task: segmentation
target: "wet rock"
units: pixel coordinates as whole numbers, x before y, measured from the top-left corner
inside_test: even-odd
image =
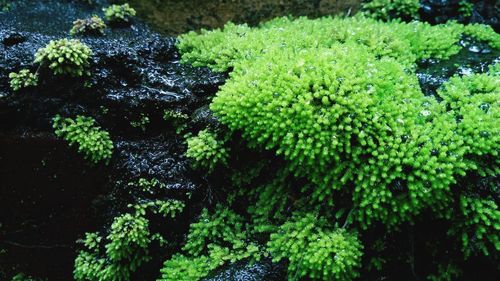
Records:
[[[175,129],[162,118],[165,109],[183,112],[189,116],[198,108],[206,104],[224,81],[224,75],[211,72],[206,68],[197,68],[181,64],[175,44],[176,39],[159,35],[137,20],[128,28],[108,28],[102,37],[77,37],[93,50],[89,77],[74,78],[54,75],[48,70],[33,63],[35,52],[51,40],[67,38],[73,20],[90,16],[95,13],[102,15],[101,8],[106,1],[97,1],[96,5],[81,4],[82,1],[40,0],[22,0],[14,2],[10,12],[0,14],[0,117],[7,122],[0,122],[0,161],[3,185],[0,198],[0,242],[5,239],[13,243],[8,245],[0,244],[0,248],[8,250],[6,254],[0,254],[0,280],[7,280],[19,271],[54,280],[70,280],[76,249],[75,241],[89,231],[105,231],[113,217],[128,210],[126,205],[144,200],[178,198],[189,193],[203,193],[203,185],[183,155],[185,148],[184,139],[175,133]],[[57,114],[70,117],[84,115],[94,117],[103,129],[109,131],[115,145],[113,157],[109,165],[100,164],[96,166],[86,162],[76,149],[54,135],[51,120]],[[8,74],[23,68],[39,72],[39,85],[14,92],[10,89]],[[166,231],[178,230],[180,238],[202,206],[203,195],[191,197],[182,221],[182,227],[165,225]],[[147,196],[128,183],[140,178],[157,179],[162,183],[162,188]],[[132,126],[133,122],[146,115],[149,121],[142,129]],[[19,213],[12,216],[12,209]]]
[[[420,0],[421,6],[420,12],[422,20],[424,20],[434,24],[444,23],[450,20],[456,20],[463,23],[479,23],[491,25],[498,33],[500,30],[500,24],[498,16],[500,9],[500,2],[496,1],[482,0],[484,1],[467,1],[473,4],[473,7],[470,15],[464,14],[460,9],[462,0]]]
[[[19,32],[11,32],[5,31],[0,34],[2,43],[4,45],[7,47],[15,45],[23,42],[26,41],[26,37],[22,34]]]
[[[178,190],[183,193],[195,190],[200,185],[195,182],[195,177],[193,176],[187,160],[184,155],[185,146],[181,138],[174,140],[162,137],[153,139],[133,141],[124,140],[115,142],[115,159],[113,165],[118,171],[123,171],[120,174],[120,179],[126,181],[132,181],[141,178],[149,179],[154,178],[160,181],[166,190]]]
[[[214,115],[212,111],[210,109],[208,105],[205,105],[195,110],[192,115],[191,119],[191,123],[190,125],[196,130],[201,130],[204,128],[209,127],[213,129],[218,129],[221,125],[218,119]]]
[[[463,49],[457,54],[447,60],[441,61],[433,59],[430,59],[420,62],[418,66],[417,75],[421,87],[425,95],[435,95],[439,87],[451,77],[455,75],[469,75],[472,73],[483,73],[488,71],[490,65],[500,61],[500,50],[494,50],[484,43],[476,42],[468,38],[464,38],[461,42]]]
[[[286,273],[285,268],[283,263],[274,264],[269,260],[265,260],[260,262],[253,264],[242,262],[230,265],[225,269],[215,273],[213,277],[206,278],[204,281],[224,281],[228,280],[237,281],[277,281],[286,280]]]

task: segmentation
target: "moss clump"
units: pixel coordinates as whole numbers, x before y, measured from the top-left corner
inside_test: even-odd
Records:
[[[85,238],[82,242],[85,248],[79,252],[75,262],[74,276],[75,280],[108,281],[126,281],[131,280],[131,275],[135,272],[143,265],[151,260],[151,253],[150,249],[152,242],[157,242],[162,249],[167,245],[167,242],[160,233],[156,233],[150,230],[149,226],[150,222],[146,215],[150,214],[153,215],[158,214],[162,215],[162,220],[168,217],[173,218],[182,211],[184,207],[184,203],[177,200],[169,200],[165,201],[157,200],[155,201],[138,203],[128,206],[133,208],[134,212],[123,214],[114,218],[109,233],[105,238],[97,233],[87,233]]]
[[[222,140],[218,140],[215,134],[207,130],[203,130],[196,136],[188,138],[187,141],[188,148],[186,152],[186,156],[194,160],[194,166],[207,169],[212,172],[218,164],[226,165],[228,157],[228,152],[226,148],[224,148]]]
[[[26,69],[22,69],[17,73],[13,72],[9,74],[10,82],[10,87],[15,91],[17,91],[23,88],[29,87],[32,86],[37,86],[38,82],[38,75],[35,73],[31,73],[30,70]]]
[[[349,185],[354,187],[350,191],[356,211],[356,218],[366,227],[374,221],[396,224],[407,220],[428,208],[438,210],[450,203],[450,186],[456,182],[456,178],[477,167],[478,163],[465,160],[473,155],[495,154],[494,149],[495,138],[485,144],[485,140],[472,140],[468,133],[458,134],[454,132],[467,124],[465,119],[458,121],[444,104],[431,97],[424,96],[412,71],[416,60],[431,57],[447,58],[461,49],[455,45],[460,37],[459,25],[431,26],[418,23],[381,23],[362,18],[348,19],[325,19],[315,20],[279,20],[266,24],[260,29],[229,25],[226,31],[203,32],[199,35],[189,34],[183,37],[179,45],[184,52],[183,58],[196,64],[207,64],[216,69],[234,68],[232,75],[214,99],[211,108],[222,121],[234,130],[239,130],[250,143],[272,149],[289,161],[289,167],[296,175],[306,177],[317,186],[311,192],[316,202],[327,202],[334,206],[333,194]],[[465,143],[482,143],[484,151],[475,151]],[[485,130],[481,135],[495,135],[496,125]],[[492,98],[485,95],[478,98],[486,102]],[[470,111],[471,116],[478,116],[479,112]]]
[[[227,24],[223,30],[203,31],[199,34],[191,32],[180,37],[179,48],[182,53],[182,60],[198,66],[208,65],[215,70],[224,71],[235,67],[239,64],[248,64],[273,50],[289,53],[307,49],[318,49],[329,48],[340,43],[351,43],[366,46],[369,52],[378,57],[384,57],[393,58],[403,65],[413,66],[416,61],[428,58],[446,59],[459,52],[460,48],[457,44],[460,40],[463,30],[463,26],[458,24],[432,26],[426,23],[416,22],[408,23],[393,22],[385,23],[362,17],[352,18],[324,18],[313,20],[303,18],[292,20],[285,18],[281,18],[265,23],[259,28],[251,28],[245,25]]]
[[[91,35],[104,35],[104,31],[106,27],[106,25],[102,19],[98,16],[97,15],[93,15],[92,17],[85,19],[79,19],[73,22],[73,26],[69,33],[72,35],[84,34]]]
[[[90,64],[90,59],[92,55],[92,50],[86,45],[75,39],[67,40],[69,39],[62,39],[58,40],[52,40],[45,47],[38,50],[35,55],[35,63],[39,63],[43,66],[47,66],[56,75],[62,74],[77,77],[87,74],[86,70]]]
[[[256,244],[249,242],[251,237],[245,223],[244,218],[232,211],[219,205],[212,215],[205,208],[197,222],[191,224],[186,244],[183,248],[184,254],[176,254],[172,258],[167,260],[161,270],[162,276],[159,280],[173,280],[190,281],[199,280],[207,275],[216,268],[230,262],[234,262],[245,259],[250,259],[259,260],[261,256],[261,252],[259,248]]]
[[[130,280],[130,274],[138,269],[138,267],[150,259],[147,249],[151,241],[150,234],[148,227],[148,220],[142,217],[129,214],[125,214],[116,218],[111,226],[111,231],[106,238],[110,241],[105,246],[105,256],[102,258],[100,245],[103,238],[96,233],[87,233],[86,238],[83,243],[87,249],[79,252],[75,261],[74,280],[116,281],[121,280]]]
[[[491,199],[484,199],[462,196],[459,201],[461,214],[458,216],[462,216],[461,220],[450,230],[450,234],[458,236],[461,240],[462,247],[465,257],[469,257],[472,255],[482,254],[486,256],[490,255],[497,257],[500,250],[500,238],[499,234],[500,228],[500,211],[496,202]]]
[[[75,118],[77,119],[65,118],[58,115],[53,118],[53,127],[57,136],[65,139],[72,146],[76,144],[79,146],[78,151],[84,154],[85,158],[90,160],[93,163],[97,163],[101,161],[108,163],[112,155],[113,149],[113,145],[108,132],[101,130],[99,126],[96,125],[96,121],[92,117],[78,116]]]
[[[126,24],[130,24],[132,20],[132,18],[136,15],[136,11],[127,3],[126,3],[122,5],[112,5],[108,7],[103,9],[105,18],[108,21],[113,24],[119,24],[121,25]]]
[[[359,276],[359,269],[361,266],[361,259],[363,247],[355,235],[343,229],[329,230],[321,229],[321,226],[327,224],[316,215],[310,214],[301,214],[296,218],[289,221],[282,225],[276,233],[271,234],[269,244],[269,250],[273,257],[273,261],[277,262],[282,259],[287,259],[289,262],[288,268],[289,280],[297,280],[303,277],[308,277],[314,280],[336,280],[343,281],[352,280]]]
[[[415,20],[420,18],[418,12],[420,8],[420,0],[372,0],[366,2],[362,4],[362,9],[365,14],[376,19],[384,20],[386,21],[392,19],[399,18],[407,20]]]
[[[359,16],[354,18],[278,19],[254,28],[243,25],[228,24],[224,29],[183,35],[178,44],[184,62],[207,66],[219,71],[231,71],[230,75],[213,100],[210,108],[222,123],[243,137],[251,148],[273,151],[285,160],[283,169],[266,184],[257,186],[237,180],[239,190],[228,198],[228,204],[241,211],[241,206],[249,206],[239,221],[250,235],[266,246],[259,255],[269,254],[275,261],[288,259],[290,278],[300,277],[323,280],[352,280],[372,269],[382,271],[386,263],[395,262],[389,253],[385,235],[406,225],[414,225],[424,218],[445,220],[450,226],[439,234],[445,236],[448,231],[453,240],[438,243],[430,256],[435,258],[441,250],[464,248],[463,255],[490,255],[498,250],[498,206],[492,198],[470,196],[467,186],[456,185],[467,177],[497,176],[500,172],[498,149],[500,145],[500,103],[499,65],[493,66],[490,72],[452,78],[438,90],[436,96],[425,96],[420,88],[415,71],[418,61],[429,58],[446,59],[460,51],[459,42],[463,35],[471,36],[497,49],[500,36],[487,27],[479,25],[462,25],[455,23],[433,26],[422,23],[380,22]],[[430,259],[429,278],[451,278],[459,275],[460,271],[442,272],[458,261],[447,259]],[[188,264],[190,260],[211,261],[211,253],[207,248],[175,256],[176,264]],[[206,245],[208,240],[220,241],[216,236],[203,239],[199,236],[188,236],[187,245]],[[381,228],[385,236],[376,238],[367,237]],[[368,265],[362,265],[361,255],[369,253]],[[275,163],[270,163],[260,170],[270,170]],[[167,262],[165,272],[172,272],[171,264]],[[207,230],[214,218],[205,221]]]

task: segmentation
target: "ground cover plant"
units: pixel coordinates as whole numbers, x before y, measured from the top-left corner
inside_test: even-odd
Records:
[[[420,22],[382,22],[357,16],[352,18],[291,19],[280,18],[254,28],[243,25],[228,24],[221,30],[194,32],[181,36],[178,45],[184,62],[229,72],[230,77],[215,96],[209,108],[228,129],[228,134],[241,134],[249,147],[258,151],[271,151],[286,162],[278,171],[270,163],[258,169],[259,181],[247,173],[249,184],[238,182],[222,207],[214,209],[212,218],[205,214],[202,221],[207,232],[220,215],[232,209],[238,219],[238,228],[221,231],[229,239],[214,243],[227,247],[224,256],[217,256],[207,245],[221,238],[190,235],[181,253],[166,261],[162,273],[162,281],[189,271],[192,279],[200,279],[216,266],[209,265],[217,259],[236,261],[241,256],[255,261],[265,257],[286,261],[290,281],[308,277],[313,280],[351,280],[386,270],[396,257],[387,256],[387,236],[419,222],[440,220],[449,227],[442,232],[449,240],[428,254],[431,261],[426,276],[429,281],[461,276],[456,264],[465,265],[472,255],[495,262],[500,248],[498,233],[500,222],[495,186],[499,171],[498,149],[500,138],[499,113],[500,85],[498,65],[492,65],[486,73],[452,78],[433,95],[423,95],[415,71],[419,62],[426,59],[446,60],[461,51],[460,41],[466,36],[498,49],[500,37],[488,26],[451,23],[434,26]],[[473,181],[465,184],[471,178],[490,179],[490,192],[478,192]],[[240,234],[256,244],[244,255],[230,244],[248,245],[249,241],[238,242]],[[443,261],[437,250],[451,246],[461,250]],[[205,157],[198,155],[194,159],[213,159],[214,166],[218,161],[208,149]],[[194,244],[207,250],[192,252],[189,247]],[[195,271],[190,265],[199,263],[208,265]],[[267,183],[262,184],[262,170],[266,170]],[[375,229],[384,230],[374,236]]]

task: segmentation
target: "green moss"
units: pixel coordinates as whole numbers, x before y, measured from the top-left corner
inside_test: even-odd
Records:
[[[79,152],[83,153],[84,157],[94,163],[97,163],[101,161],[108,163],[112,155],[113,149],[113,144],[110,138],[109,133],[100,129],[92,117],[78,116],[74,119],[64,118],[58,115],[53,118],[53,127],[57,136],[63,138],[69,142],[70,146],[77,144]]]
[[[17,73],[13,72],[9,74],[10,82],[10,87],[15,91],[32,86],[37,86],[38,82],[38,75],[35,73],[31,73],[30,70],[26,69],[22,69]]]
[[[471,16],[474,9],[474,4],[470,2],[467,0],[461,0],[459,3],[459,7],[458,11],[463,15],[467,17],[469,17]]]
[[[38,63],[51,69],[55,75],[63,74],[76,77],[88,74],[87,69],[90,64],[90,57],[92,56],[92,52],[90,48],[78,40],[74,39],[69,40],[67,39],[62,39],[58,40],[52,40],[45,47],[38,50],[35,55],[35,63]]]
[[[104,13],[105,19],[111,23],[119,23],[117,24],[129,23],[131,22],[133,17],[136,15],[136,11],[131,7],[130,7],[128,3],[126,3],[122,5],[112,5],[103,9]]]
[[[106,27],[106,25],[102,19],[98,16],[97,15],[93,15],[92,17],[85,19],[79,19],[73,22],[73,26],[69,33],[72,35],[84,34],[97,35],[104,35],[104,31]]]
[[[480,41],[488,43],[491,46],[496,49],[500,49],[500,34],[496,33],[491,26],[480,24],[469,24],[471,25],[467,25],[463,26],[463,32],[464,34],[472,37]]]
[[[126,214],[116,218],[112,224],[110,234],[105,238],[110,241],[105,246],[105,257],[101,251],[100,244],[103,239],[96,233],[88,233],[83,243],[87,249],[79,252],[75,261],[74,280],[111,281],[126,280],[130,280],[130,274],[135,271],[144,263],[150,259],[147,249],[151,241],[148,226],[148,222],[144,217]]]
[[[197,136],[191,137],[187,139],[187,143],[188,147],[186,153],[186,157],[193,159],[194,166],[208,169],[209,171],[213,171],[217,165],[226,165],[228,157],[228,150],[223,146],[224,144],[222,140],[218,140],[215,134],[207,130],[201,130]]]
[[[250,233],[243,217],[224,207],[218,206],[212,214],[206,209],[203,210],[197,222],[191,224],[186,243],[183,248],[184,254],[177,254],[165,262],[161,270],[162,276],[161,280],[179,280],[194,281],[199,280],[207,275],[215,269],[227,263],[233,263],[240,260],[247,259],[259,260],[261,256],[261,250],[256,244],[251,242]]]
[[[349,194],[355,209],[354,218],[366,227],[375,221],[382,221],[390,225],[410,220],[424,209],[442,210],[451,203],[450,186],[460,177],[481,165],[481,155],[489,154],[495,156],[496,136],[489,140],[477,139],[482,135],[495,136],[496,126],[489,121],[478,131],[473,129],[473,137],[470,132],[473,121],[482,118],[479,111],[462,107],[463,116],[471,115],[461,120],[456,118],[456,109],[452,110],[445,103],[423,95],[413,70],[416,60],[433,57],[445,59],[461,49],[456,45],[461,36],[463,26],[456,24],[435,26],[419,23],[382,23],[363,18],[341,19],[324,18],[316,20],[299,19],[294,21],[279,18],[256,29],[229,24],[223,31],[203,32],[199,35],[191,33],[182,37],[179,44],[184,60],[199,65],[208,65],[217,70],[234,69],[229,79],[214,99],[211,108],[221,121],[233,130],[241,131],[250,144],[274,150],[288,160],[290,170],[297,176],[307,177],[314,185],[311,190],[313,202],[335,205],[333,193]],[[498,96],[498,92],[475,97],[485,103]],[[498,85],[493,82],[489,89],[497,89]]]
[[[459,204],[460,204],[461,217],[459,222],[456,223],[449,233],[461,237],[462,247],[465,257],[481,254],[487,256],[492,255],[496,257],[500,248],[500,211],[497,204],[494,200],[474,198],[465,196],[461,196]]]
[[[463,26],[455,24],[432,26],[422,22],[402,23],[396,22],[384,23],[361,17],[352,18],[324,18],[313,20],[302,18],[292,20],[285,18],[280,18],[263,24],[258,28],[251,28],[245,25],[227,24],[223,30],[203,31],[199,34],[191,32],[180,37],[179,48],[182,54],[183,61],[191,63],[197,66],[207,65],[216,70],[223,71],[241,64],[245,66],[264,55],[272,51],[284,53],[296,52],[301,50],[329,48],[340,43],[351,43],[366,46],[368,51],[378,57],[388,57],[397,59],[399,63],[406,65],[412,65],[418,60],[426,58],[446,59],[459,52],[460,48],[457,44],[461,37]]]
[[[281,226],[277,232],[272,234],[268,246],[275,262],[284,259],[288,260],[288,268],[289,280],[299,280],[303,277],[308,277],[314,280],[353,280],[359,276],[359,270],[361,266],[362,246],[355,234],[350,233],[343,229],[329,230],[321,228],[327,223],[315,214],[297,214],[295,219],[290,220]]]
[[[131,280],[131,274],[135,272],[142,266],[151,260],[150,248],[153,241],[157,241],[162,249],[169,243],[160,233],[155,233],[151,231],[149,226],[150,222],[147,218],[148,214],[152,215],[159,214],[166,218],[167,217],[173,218],[182,211],[185,205],[183,202],[171,199],[166,201],[158,200],[129,205],[135,212],[122,214],[114,219],[109,233],[105,238],[97,233],[87,233],[86,238],[82,241],[84,249],[79,251],[75,263],[74,276],[75,280],[106,281],[124,281]]]
[[[420,0],[372,0],[362,4],[362,9],[366,15],[378,19],[387,21],[387,20],[399,18],[409,20],[415,20],[420,18],[418,12],[420,8]]]

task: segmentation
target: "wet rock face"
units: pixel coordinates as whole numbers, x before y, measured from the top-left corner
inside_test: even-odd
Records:
[[[286,272],[286,266],[282,263],[274,264],[269,260],[265,260],[260,262],[259,262],[252,265],[244,263],[238,263],[220,271],[214,274],[214,276],[202,280],[205,281],[225,281],[229,280],[236,281],[275,281],[284,280],[283,277]]]
[[[464,48],[457,54],[453,56],[448,60],[442,61],[431,59],[420,62],[417,72],[417,76],[419,80],[422,91],[427,95],[435,95],[440,86],[450,78],[455,75],[468,75],[472,73],[483,73],[488,71],[489,66],[500,61],[500,51],[493,49],[486,44],[473,41],[465,37],[460,43]]]
[[[52,40],[69,37],[72,20],[99,13],[105,1],[99,1],[95,7],[69,1],[54,0],[14,2],[9,13],[0,13],[0,119],[0,155],[2,187],[0,194],[0,248],[7,251],[0,255],[0,281],[22,271],[54,280],[71,280],[77,240],[86,232],[103,231],[113,217],[123,211],[127,204],[141,199],[142,194],[127,184],[140,178],[160,180],[163,190],[154,195],[156,200],[184,196],[186,192],[203,193],[204,185],[183,155],[185,148],[183,138],[177,135],[174,126],[163,119],[163,110],[173,110],[190,116],[199,108],[205,106],[224,80],[224,75],[213,73],[205,68],[196,68],[179,63],[179,55],[175,47],[176,39],[158,35],[137,21],[129,28],[107,29],[104,37],[79,37],[93,52],[89,77],[75,78],[54,76],[47,69],[39,68],[39,86],[14,92],[10,89],[8,74],[26,67],[35,72],[39,66],[33,64],[35,52]],[[103,129],[109,131],[115,145],[113,157],[109,165],[91,165],[73,148],[53,134],[52,119],[57,114],[70,117],[84,115],[94,117]],[[141,127],[131,125],[146,115],[150,121]],[[184,224],[188,224],[192,217],[186,217]],[[190,203],[200,206],[200,201]]]
[[[500,24],[498,16],[500,13],[500,2],[492,0],[472,0],[466,1],[474,4],[470,14],[470,15],[465,14],[460,10],[462,7],[461,0],[421,0],[421,7],[420,11],[421,17],[424,20],[434,24],[443,23],[449,20],[458,20],[459,22],[470,23],[481,23],[491,25],[498,33],[500,30]]]

